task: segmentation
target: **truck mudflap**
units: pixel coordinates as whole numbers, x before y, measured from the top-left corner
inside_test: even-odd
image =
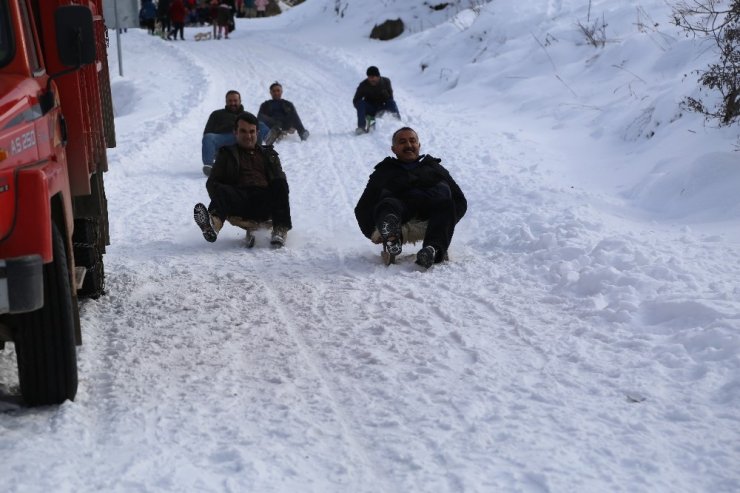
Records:
[[[28,255],[9,259],[0,259],[0,314],[9,313],[24,313],[40,309],[44,305],[42,259],[40,255]]]

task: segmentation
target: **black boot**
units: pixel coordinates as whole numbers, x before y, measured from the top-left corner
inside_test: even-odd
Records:
[[[427,269],[432,266],[435,261],[437,251],[432,245],[427,245],[420,250],[417,254],[416,261],[417,264]]]
[[[389,213],[382,219],[379,229],[378,227],[386,251],[395,257],[402,252],[402,239],[400,218],[395,214]]]

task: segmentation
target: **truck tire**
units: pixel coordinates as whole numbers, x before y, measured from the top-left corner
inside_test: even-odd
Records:
[[[64,240],[56,225],[52,225],[53,261],[43,267],[44,287],[44,306],[38,310],[24,314],[20,314],[13,335],[16,353],[20,387],[24,401],[30,406],[58,404],[68,399],[73,400],[76,394],[78,382],[74,318],[72,306],[73,301]]]
[[[73,237],[75,264],[79,266],[84,266],[87,270],[82,287],[78,291],[78,296],[95,299],[99,298],[104,292],[105,287],[104,278],[104,267],[102,253],[104,246],[103,235],[101,234],[99,218],[79,218],[74,221],[75,227]]]

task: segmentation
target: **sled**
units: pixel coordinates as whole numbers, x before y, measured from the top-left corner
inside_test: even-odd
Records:
[[[228,216],[226,221],[236,227],[242,228],[246,231],[246,235],[245,239],[246,243],[246,247],[250,249],[254,247],[256,238],[254,232],[260,229],[272,229],[272,220],[259,221],[247,219],[237,216]]]
[[[365,119],[365,123],[364,127],[357,127],[355,131],[355,135],[363,135],[369,133],[375,129],[376,120],[375,117],[368,115]]]

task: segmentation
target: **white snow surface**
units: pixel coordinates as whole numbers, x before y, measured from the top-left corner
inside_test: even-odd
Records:
[[[711,42],[687,37],[670,24],[670,8],[661,0],[573,0],[477,2],[436,11],[420,0],[309,0],[271,19],[239,19],[230,40],[194,42],[193,35],[210,28],[186,28],[186,41],[167,42],[135,28],[121,35],[124,75],[119,77],[115,32],[109,50],[118,144],[111,152],[106,180],[112,240],[106,255],[107,295],[81,302],[83,345],[79,347],[80,386],[75,402],[29,410],[19,404],[12,343],[0,355],[0,477],[7,492],[160,491],[307,492],[740,492],[740,177],[736,127],[719,128],[680,108],[682,98],[698,94],[695,71],[716,59]],[[270,250],[264,231],[251,251],[243,247],[243,231],[227,225],[214,244],[206,243],[191,216],[194,203],[207,200],[200,162],[200,139],[205,121],[231,87],[241,91],[245,108],[255,113],[274,79],[283,83],[285,98],[294,102],[312,137],[303,143],[293,134],[276,144],[290,183],[294,227],[283,250]],[[382,266],[378,248],[361,235],[352,212],[374,165],[390,153],[390,136],[402,123],[417,129],[424,152],[441,158],[468,197],[469,210],[456,229],[448,261],[422,273],[412,262],[417,248],[408,244],[398,265]],[[369,64],[391,78],[403,120],[380,119],[375,132],[357,137],[351,99]],[[388,43],[368,39],[372,25],[389,18],[404,18],[408,32]],[[576,23],[606,22],[606,46],[589,46]]]

